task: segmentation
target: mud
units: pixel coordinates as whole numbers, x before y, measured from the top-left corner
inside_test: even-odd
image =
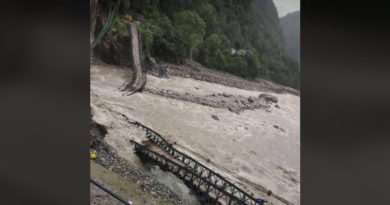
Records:
[[[135,184],[138,189],[144,192],[150,192],[154,198],[160,199],[175,204],[183,204],[183,199],[188,200],[186,195],[181,192],[178,193],[182,195],[179,197],[166,185],[158,181],[153,173],[147,173],[143,170],[137,168],[131,163],[118,156],[116,149],[105,142],[104,138],[107,132],[104,126],[92,121],[90,123],[90,145],[92,150],[96,153],[97,157],[94,162],[100,165],[108,170],[118,174],[122,177],[122,180],[127,180],[131,183]],[[118,204],[115,200],[95,188],[91,186],[92,204]]]
[[[156,191],[145,191],[139,187],[137,183],[134,183],[130,181],[116,173],[111,171],[92,161],[90,162],[91,172],[91,177],[96,181],[122,198],[127,201],[131,201],[133,205],[178,205],[183,203],[177,203],[161,199],[156,193]],[[91,200],[91,205],[112,205],[123,204],[114,198],[101,190],[93,184],[91,182],[91,194],[90,192]]]
[[[93,205],[122,205],[124,204],[120,202],[111,196],[107,193],[102,190],[91,183],[90,188],[90,204]]]

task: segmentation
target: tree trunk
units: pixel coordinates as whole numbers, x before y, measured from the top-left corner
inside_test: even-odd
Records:
[[[193,50],[191,46],[190,51],[190,65],[192,65],[192,52]]]
[[[98,2],[98,0],[90,0],[90,43],[92,43],[94,39],[95,26],[96,22],[96,10]]]

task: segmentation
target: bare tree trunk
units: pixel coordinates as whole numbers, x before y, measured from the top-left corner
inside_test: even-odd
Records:
[[[191,46],[190,51],[190,63],[189,61],[190,65],[192,65],[192,54],[193,50]]]
[[[95,26],[96,22],[96,10],[98,2],[98,0],[90,0],[90,43],[92,43],[94,39]]]

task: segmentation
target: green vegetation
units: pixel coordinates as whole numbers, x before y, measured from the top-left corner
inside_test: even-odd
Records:
[[[115,36],[122,37],[125,31],[126,27],[126,26],[121,20],[119,15],[116,15],[113,20],[112,30],[112,34]]]
[[[140,28],[143,35],[143,43],[145,54],[170,62],[183,63],[185,59],[195,60],[210,68],[225,71],[248,79],[263,78],[299,89],[299,64],[284,51],[284,39],[276,9],[271,0],[242,0],[238,1],[232,0],[146,0],[138,1],[132,0],[129,9],[145,16]],[[240,52],[232,53],[233,49]]]
[[[195,51],[202,42],[203,42],[203,38],[205,34],[205,28],[206,26],[202,18],[200,18],[198,14],[194,12],[188,11],[182,11],[175,14],[173,18],[174,20],[174,31],[176,34],[179,42],[181,42],[180,51],[182,58],[189,56],[192,61],[192,55],[194,49]]]
[[[299,62],[300,60],[300,11],[297,11],[292,13],[288,14],[280,19],[281,25],[285,38],[285,45],[287,53],[293,57]]]

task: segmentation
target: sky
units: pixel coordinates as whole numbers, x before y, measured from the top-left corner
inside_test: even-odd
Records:
[[[282,17],[291,12],[293,12],[299,10],[300,10],[300,0],[273,0],[276,7],[278,11],[279,17]]]

